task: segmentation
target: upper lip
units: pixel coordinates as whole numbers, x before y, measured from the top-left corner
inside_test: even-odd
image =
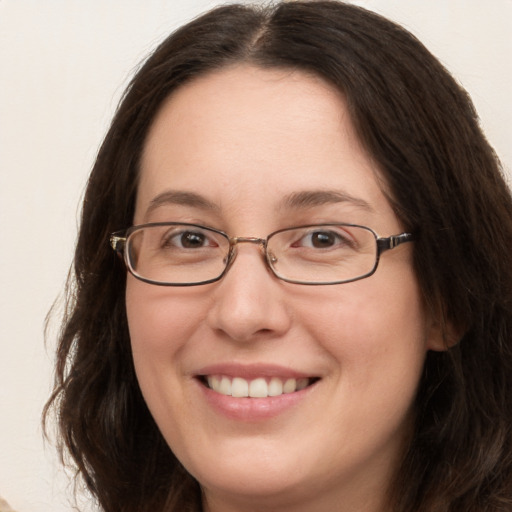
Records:
[[[222,375],[230,377],[240,377],[249,380],[264,377],[270,378],[275,377],[286,379],[291,378],[297,379],[317,377],[319,376],[308,372],[299,371],[283,366],[272,364],[259,363],[245,364],[219,363],[205,366],[199,369],[195,374],[199,377],[211,375]]]

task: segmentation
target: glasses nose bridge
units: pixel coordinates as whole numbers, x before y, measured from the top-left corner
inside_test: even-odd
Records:
[[[256,237],[231,237],[229,240],[231,248],[239,244],[240,243],[251,243],[260,245],[260,247],[265,248],[266,246],[267,240],[265,239],[260,238]]]
[[[230,246],[228,260],[228,268],[232,265],[236,257],[237,252],[236,247],[238,244],[245,243],[254,244],[258,245],[262,256],[264,261],[268,266],[267,255],[267,239],[255,237],[230,237],[229,242]]]
[[[256,237],[231,237],[229,239],[230,249],[230,253],[233,257],[236,252],[236,245],[243,243],[247,243],[259,245],[262,255],[265,256],[266,252],[267,243],[267,239],[260,238]]]

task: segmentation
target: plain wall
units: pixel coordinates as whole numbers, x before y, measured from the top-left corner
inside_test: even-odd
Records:
[[[57,324],[50,329],[46,348],[44,342],[45,315],[63,288],[72,255],[79,213],[79,203],[92,162],[123,89],[136,64],[170,31],[199,13],[221,2],[202,0],[0,0],[0,338],[2,353],[0,360],[0,493],[19,512],[69,512],[72,490],[51,445],[44,446],[40,424],[41,409],[51,390],[53,356]],[[379,12],[401,23],[418,36],[470,92],[481,116],[484,129],[510,174],[512,167],[512,0],[362,0],[353,2]]]

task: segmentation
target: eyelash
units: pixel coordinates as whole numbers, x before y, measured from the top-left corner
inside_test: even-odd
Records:
[[[203,238],[203,242],[208,240],[213,241],[212,237],[205,233],[198,230],[183,230],[176,232],[166,233],[162,239],[162,248],[171,248],[175,247],[184,249],[188,248],[184,246],[182,241],[184,236],[199,236]],[[206,245],[203,244],[199,247],[214,247],[218,244],[210,244]],[[179,244],[172,242],[177,239],[181,240]]]

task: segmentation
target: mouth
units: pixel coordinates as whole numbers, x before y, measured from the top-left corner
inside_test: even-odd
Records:
[[[249,380],[241,377],[232,377],[224,375],[203,375],[198,377],[200,382],[205,386],[215,392],[225,396],[229,396],[237,398],[261,398],[274,397],[299,392],[315,384],[319,379],[318,377],[300,378],[260,377]]]

